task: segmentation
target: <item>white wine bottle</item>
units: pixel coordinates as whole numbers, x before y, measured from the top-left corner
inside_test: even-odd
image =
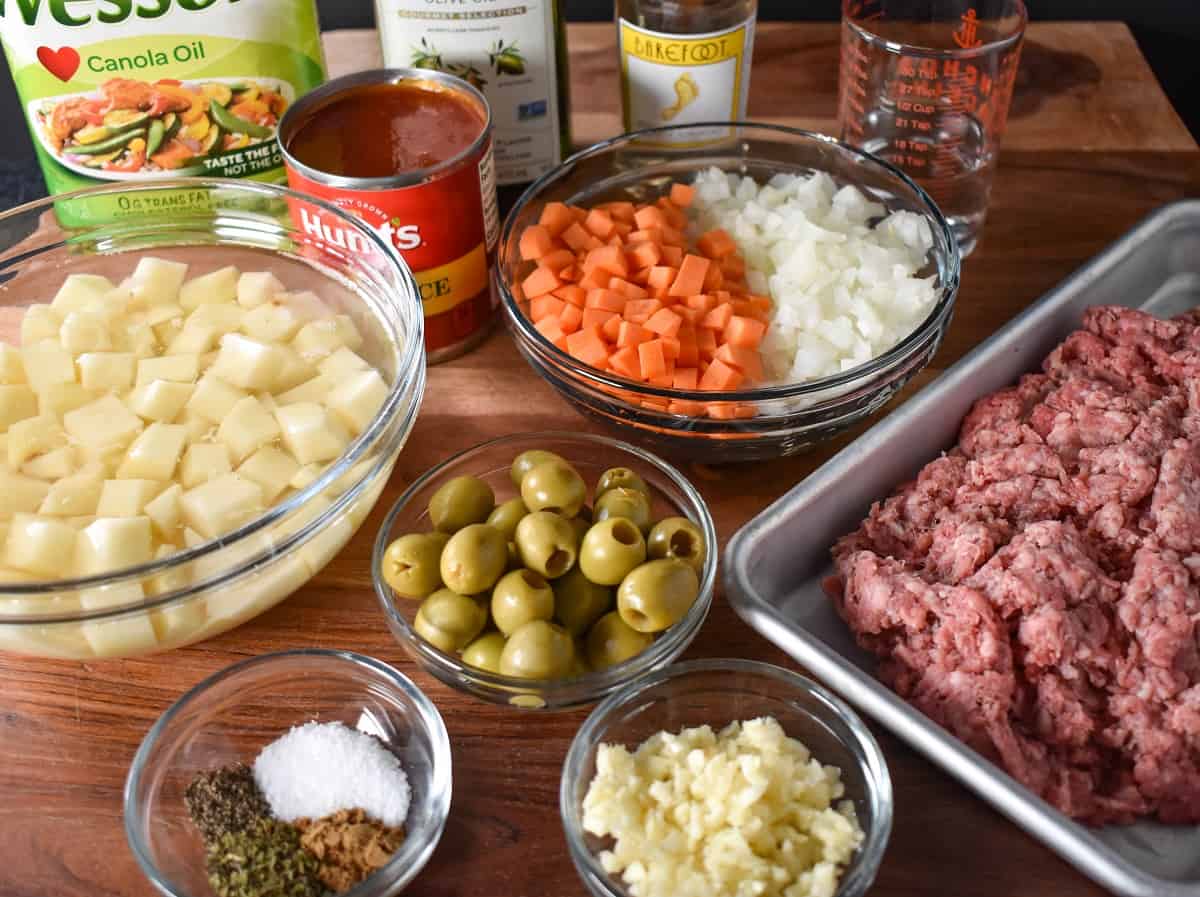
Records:
[[[744,120],[749,85],[757,0],[616,0],[616,15],[625,131],[673,125]],[[687,138],[693,141],[705,135],[693,133]],[[712,137],[719,137],[722,129],[715,129]],[[659,137],[657,142],[678,142]]]
[[[391,68],[424,68],[450,72],[482,90],[491,108],[496,172],[502,207],[509,205],[522,188],[560,163],[570,152],[568,78],[563,0],[443,0],[376,0],[377,21],[385,65]]]

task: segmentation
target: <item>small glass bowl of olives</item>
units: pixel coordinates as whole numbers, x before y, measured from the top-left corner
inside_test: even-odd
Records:
[[[637,677],[670,663],[692,641],[711,605],[717,562],[716,530],[702,497],[677,469],[644,450],[607,437],[583,433],[543,432],[510,435],[478,445],[446,460],[412,484],[388,513],[374,545],[374,585],[393,633],[417,662],[445,683],[485,700],[530,709],[559,709],[591,703]]]

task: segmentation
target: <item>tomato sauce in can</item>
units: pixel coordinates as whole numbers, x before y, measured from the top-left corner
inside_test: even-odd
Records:
[[[304,96],[289,109],[280,124],[279,136],[291,188],[330,202],[365,219],[408,264],[420,288],[425,314],[425,337],[428,361],[434,363],[460,355],[479,343],[488,331],[496,304],[490,275],[499,229],[489,107],[483,95],[467,82],[442,72],[414,69],[390,69],[357,73],[334,80]],[[336,244],[336,224],[324,218],[319,207],[297,204],[293,211],[298,229]]]

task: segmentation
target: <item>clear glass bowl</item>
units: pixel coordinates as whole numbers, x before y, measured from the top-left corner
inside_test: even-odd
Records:
[[[424,474],[403,493],[386,517],[375,542],[372,569],[375,588],[391,630],[415,662],[448,685],[483,700],[528,709],[563,709],[593,702],[630,681],[671,662],[689,645],[706,617],[711,604],[717,567],[717,538],[713,520],[701,495],[678,470],[650,453],[626,443],[598,435],[549,431],[510,435],[486,442],[453,456]],[[701,529],[708,547],[699,596],[683,620],[662,634],[647,650],[616,666],[577,677],[547,682],[535,682],[488,672],[463,663],[459,657],[443,652],[418,635],[412,624],[421,602],[396,596],[381,577],[382,557],[390,543],[403,534],[432,530],[427,509],[430,497],[449,479],[469,474],[485,480],[493,489],[498,504],[519,494],[509,478],[510,464],[519,453],[534,448],[555,452],[573,464],[589,485],[589,493],[602,472],[612,467],[625,466],[637,472],[653,490],[652,512],[655,519],[673,515],[687,517]]]
[[[653,734],[708,724],[716,731],[730,722],[773,716],[789,736],[801,740],[821,763],[840,768],[847,798],[852,801],[865,838],[841,877],[836,897],[861,897],[872,885],[889,839],[893,814],[893,794],[889,772],[879,745],[860,718],[844,702],[813,681],[771,664],[744,660],[720,659],[685,662],[663,669],[614,693],[596,707],[574,738],[565,761],[560,790],[560,808],[570,855],[588,891],[596,897],[630,897],[622,881],[608,875],[596,857],[613,843],[584,832],[581,806],[595,772],[595,756],[600,743],[621,744],[632,750]]]
[[[365,340],[360,353],[379,370],[390,388],[371,425],[316,480],[236,531],[154,562],[99,575],[53,581],[0,583],[0,650],[73,659],[138,655],[174,648],[219,634],[274,606],[314,576],[349,540],[375,504],[415,420],[425,383],[422,309],[416,285],[405,264],[368,227],[331,206],[276,186],[246,181],[185,179],[105,186],[35,202],[0,214],[0,341],[17,343],[18,324],[27,305],[48,301],[66,275],[105,268],[119,278],[127,275],[143,252],[194,264],[197,272],[233,263],[244,270],[271,265],[288,287],[314,290],[334,312],[351,316]],[[344,229],[338,233],[312,234],[296,224],[305,205],[317,204]]]
[[[533,369],[582,412],[655,449],[710,462],[744,461],[797,453],[831,437],[882,408],[906,382],[932,360],[949,325],[959,283],[960,255],[946,220],[928,195],[901,171],[877,157],[823,135],[780,126],[724,123],[680,126],[630,133],[581,151],[528,187],[507,218],[501,236],[495,275],[507,322],[520,352]],[[852,184],[890,211],[911,210],[928,218],[934,241],[930,261],[920,276],[934,276],[942,295],[924,322],[890,351],[845,373],[806,382],[719,393],[677,390],[636,383],[585,365],[555,346],[535,328],[510,289],[534,264],[520,260],[518,242],[524,227],[537,221],[546,202],[590,203],[622,199],[646,203],[664,194],[674,180],[690,181],[699,170],[712,166],[765,181],[777,174],[828,173],[839,185]],[[674,401],[722,404],[725,419],[684,415],[647,408],[647,404]],[[662,136],[688,143],[701,145],[662,146],[653,142]],[[729,133],[726,139],[712,140],[712,128]]]
[[[208,897],[212,893],[207,882],[202,837],[191,822],[183,799],[186,788],[199,772],[237,762],[251,765],[259,751],[294,726],[312,721],[341,723],[379,738],[400,758],[412,791],[403,844],[388,864],[343,897],[389,897],[400,892],[421,871],[440,839],[450,808],[452,772],[450,743],[444,723],[436,707],[407,677],[376,659],[348,652],[308,649],[261,655],[235,664],[197,684],[165,712],[148,732],[133,760],[124,791],[124,817],[127,840],[146,877],[167,897]]]

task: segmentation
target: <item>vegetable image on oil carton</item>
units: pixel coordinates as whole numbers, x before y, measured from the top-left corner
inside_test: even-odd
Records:
[[[57,0],[14,0],[0,3],[0,34],[49,190],[57,194],[106,181],[201,175],[283,181],[283,162],[274,136],[281,117],[293,100],[325,79],[314,0],[103,0],[87,4]],[[123,211],[116,199],[87,205],[87,216],[106,217]]]

